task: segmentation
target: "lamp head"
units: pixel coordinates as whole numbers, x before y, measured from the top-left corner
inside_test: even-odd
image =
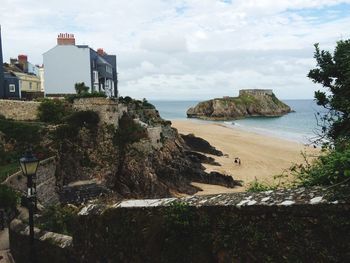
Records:
[[[38,159],[34,156],[30,150],[28,151],[26,151],[26,152],[22,158],[20,158],[20,164],[22,171],[25,176],[31,176],[36,174],[39,163],[39,159]]]

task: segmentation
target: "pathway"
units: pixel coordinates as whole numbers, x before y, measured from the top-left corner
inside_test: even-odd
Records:
[[[3,229],[5,230],[0,231],[0,263],[14,263],[14,261],[10,253],[9,244],[9,237],[8,228]]]

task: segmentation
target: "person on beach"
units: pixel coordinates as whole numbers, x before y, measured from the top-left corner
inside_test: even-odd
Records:
[[[234,163],[238,163],[236,164],[241,165],[241,161],[239,157],[237,157],[234,159]]]

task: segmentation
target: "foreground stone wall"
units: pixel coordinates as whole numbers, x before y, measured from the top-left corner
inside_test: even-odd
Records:
[[[62,262],[71,262],[67,255],[73,256],[73,262],[131,262],[135,263],[182,262],[207,263],[216,262],[220,263],[261,262],[350,262],[350,197],[336,197],[326,189],[317,188],[309,189],[300,188],[292,190],[269,191],[255,194],[246,193],[226,194],[207,196],[195,196],[178,199],[174,198],[164,199],[130,200],[121,202],[108,206],[101,204],[89,204],[81,210],[76,221],[72,242],[73,246],[51,246],[52,241],[37,234],[38,250],[43,248],[43,255],[52,255],[42,262],[60,262],[54,260],[66,257]],[[17,223],[10,226],[11,247],[16,261],[21,263],[27,252],[28,241],[25,237],[27,231]],[[63,244],[55,239],[54,244]]]
[[[309,190],[303,189],[286,191],[267,192],[256,194],[243,193],[239,194],[227,194],[201,197],[197,196],[182,199],[136,200],[126,201],[105,209],[98,205],[85,207],[80,213],[73,238],[74,248],[82,262],[196,262],[200,263],[211,262],[229,263],[240,262],[350,262],[350,209],[349,202],[327,199],[323,189]]]
[[[104,123],[114,125],[117,129],[118,125],[118,121],[123,113],[127,111],[126,107],[112,100],[101,97],[95,97],[93,98],[87,98],[75,99],[73,104],[73,108],[83,111],[86,110],[90,110],[94,111],[98,113],[101,121]]]
[[[4,116],[5,118],[10,119],[22,121],[23,120],[36,120],[37,118],[38,107],[40,104],[39,102],[29,101],[6,100],[0,100],[0,114]]]
[[[72,237],[55,233],[40,230],[35,227],[35,240],[34,244],[35,250],[35,263],[44,263],[48,262],[53,263],[61,263],[66,262],[68,263],[79,262],[73,258],[75,258],[73,253],[72,246]],[[29,227],[21,222],[22,221],[16,219],[11,222],[9,231],[10,245],[11,253],[16,263],[26,263],[31,262],[30,260],[31,254],[29,244]]]

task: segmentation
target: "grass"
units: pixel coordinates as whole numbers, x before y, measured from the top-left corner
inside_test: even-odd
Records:
[[[9,164],[0,166],[0,183],[1,183],[10,175],[11,175],[16,172],[20,170],[18,163],[13,163]]]
[[[260,182],[255,179],[255,180],[250,183],[249,184],[247,190],[249,192],[261,192],[271,190],[276,190],[277,188],[277,186],[275,185],[271,185],[264,183]]]

